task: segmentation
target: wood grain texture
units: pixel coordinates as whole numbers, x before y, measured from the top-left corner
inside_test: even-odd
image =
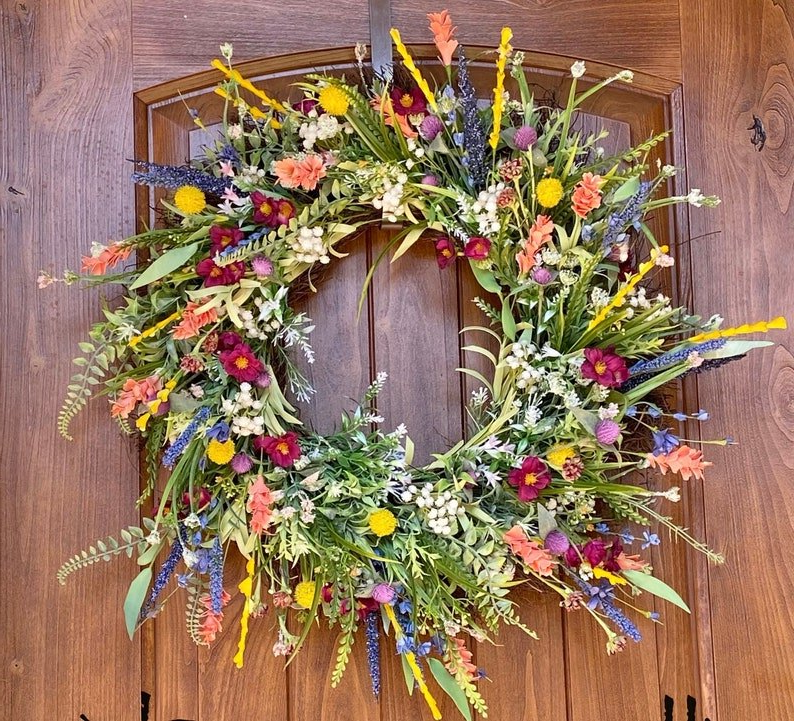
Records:
[[[529,48],[535,51],[574,56],[579,59],[599,61],[646,72],[676,81],[681,77],[678,3],[674,0],[657,0],[652,3],[611,0],[594,3],[589,0],[492,0],[485,2],[474,0],[451,0],[436,7],[421,0],[392,0],[392,23],[400,29],[407,42],[427,42],[432,39],[427,27],[426,13],[444,7],[449,9],[463,43],[497,46],[502,26],[509,25],[514,33],[513,43],[516,47]]]
[[[791,3],[700,0],[696,3],[681,3],[688,184],[718,194],[724,202],[714,211],[691,209],[689,221],[693,238],[718,228],[720,235],[703,237],[692,244],[692,290],[697,312],[707,315],[718,310],[731,325],[786,313],[791,321],[794,298],[790,272],[794,151],[791,132],[794,121],[794,12]],[[728,565],[710,570],[712,640],[716,669],[716,700],[703,712],[722,721],[760,718],[787,721],[794,718],[794,690],[788,658],[780,652],[794,645],[794,616],[787,592],[794,582],[791,565],[781,561],[794,521],[794,489],[791,484],[794,392],[793,350],[793,331],[775,333],[773,339],[782,345],[698,378],[699,402],[714,418],[702,431],[707,437],[735,436],[740,446],[708,448],[714,465],[709,471],[704,520],[710,543],[727,553]],[[760,153],[749,142],[753,113],[766,127],[767,143]]]
[[[282,2],[264,2],[253,0],[219,4],[213,0],[195,0],[189,3],[170,0],[132,0],[133,18],[134,86],[136,90],[206,69],[210,60],[217,56],[220,43],[233,42],[236,59],[242,60],[328,47],[353,46],[358,42],[369,43],[369,23],[367,0],[340,0],[327,4],[294,0]]]
[[[91,567],[59,588],[54,574],[66,557],[121,526],[136,522],[137,467],[135,445],[121,437],[101,400],[73,423],[74,444],[58,437],[56,419],[77,349],[89,323],[101,317],[96,292],[79,293],[60,284],[41,291],[36,288],[36,276],[41,267],[57,274],[65,267],[75,268],[93,240],[103,242],[132,232],[132,191],[124,158],[132,152],[130,13],[126,0],[51,2],[4,2],[0,7],[0,67],[4,81],[0,86],[0,230],[3,315],[0,372],[4,386],[0,424],[2,462],[0,550],[3,596],[0,606],[3,717],[15,720],[52,718],[133,721],[140,718],[139,645],[126,637],[121,605],[135,566],[129,561]]]

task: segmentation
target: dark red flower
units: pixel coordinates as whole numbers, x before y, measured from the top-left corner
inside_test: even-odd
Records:
[[[230,285],[238,282],[245,274],[245,263],[242,261],[235,262],[225,266],[220,266],[211,258],[205,258],[196,265],[196,273],[204,279],[204,285],[207,287],[222,285]]]
[[[613,352],[612,348],[603,349],[595,348],[584,348],[585,361],[582,365],[581,370],[582,376],[596,382],[604,387],[619,387],[628,379],[628,368],[623,358]]]
[[[292,218],[295,217],[295,207],[289,200],[278,200],[278,207],[276,221],[278,225],[287,225]]]
[[[305,98],[293,104],[293,109],[300,113],[306,115],[313,110],[316,110],[320,115],[324,112],[315,98]]]
[[[538,456],[527,456],[519,468],[513,469],[508,476],[508,483],[516,488],[519,500],[526,502],[537,499],[542,489],[548,486],[551,481],[551,476],[545,463]]]
[[[487,238],[479,236],[472,236],[467,242],[464,247],[464,255],[468,258],[476,261],[485,260],[490,252],[491,245],[491,241]]]
[[[212,253],[218,253],[229,247],[237,246],[244,237],[243,232],[238,228],[230,228],[219,226],[210,226],[209,236],[211,241],[211,249]]]
[[[232,349],[239,344],[244,343],[242,337],[237,333],[233,331],[226,331],[219,334],[217,340],[217,348],[221,351],[231,350]]]
[[[279,210],[280,202],[277,198],[270,197],[259,191],[255,191],[251,193],[250,198],[253,205],[253,218],[254,222],[263,224],[274,228],[277,224],[277,219]]]
[[[418,87],[414,87],[412,90],[408,91],[395,87],[390,94],[394,111],[397,114],[403,116],[424,114],[427,109],[426,101],[423,93]]]
[[[334,593],[333,592],[333,584],[324,584],[321,590],[321,598],[323,602],[328,603],[332,601]]]
[[[255,357],[250,347],[244,343],[240,343],[232,349],[224,351],[220,353],[220,360],[227,373],[240,382],[254,382],[263,369],[263,365],[260,360]]]
[[[456,256],[456,251],[453,240],[450,238],[445,236],[438,239],[435,244],[436,253],[437,257],[437,261],[439,268],[444,269],[453,263],[454,263]]]
[[[379,610],[380,606],[374,599],[366,597],[368,598],[357,598],[357,609],[358,621],[364,621],[368,615],[368,614]]]
[[[571,544],[564,555],[565,561],[567,565],[573,568],[578,568],[581,564],[582,560],[581,555],[581,548]]]
[[[253,449],[260,452],[265,452],[273,463],[277,466],[284,468],[291,466],[301,455],[301,450],[297,441],[298,435],[291,431],[277,437],[267,436],[257,436],[253,442]]]
[[[623,552],[623,546],[619,538],[615,538],[611,545],[607,551],[606,556],[603,562],[603,568],[612,573],[618,573],[621,569],[621,568],[617,560],[618,556]]]
[[[596,567],[606,558],[606,545],[602,539],[598,538],[599,539],[593,539],[587,542],[582,549],[582,554],[591,567]]]
[[[210,491],[203,487],[194,490],[193,495],[194,506],[196,509],[200,509],[208,505],[212,499]],[[191,498],[189,492],[184,492],[182,496],[182,503],[185,508],[191,508]]]

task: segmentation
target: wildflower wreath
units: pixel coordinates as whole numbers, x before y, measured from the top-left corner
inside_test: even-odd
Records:
[[[647,289],[651,276],[674,263],[644,222],[648,213],[671,204],[714,205],[719,201],[693,190],[685,196],[662,196],[675,167],[648,167],[648,154],[664,137],[663,133],[616,157],[604,157],[596,136],[572,132],[572,121],[582,101],[612,82],[632,82],[628,70],[578,92],[585,65],[575,62],[566,107],[548,108],[534,98],[506,27],[496,54],[496,82],[491,104],[479,105],[447,11],[428,15],[447,82],[433,89],[393,29],[403,81],[373,76],[358,48],[359,78],[307,75],[298,103],[276,101],[233,70],[231,45],[212,63],[225,77],[216,90],[227,102],[220,138],[192,168],[137,163],[134,181],[170,189],[165,225],[94,250],[82,263],[82,275],[67,272],[61,281],[123,285],[127,293],[90,332],[59,421],[66,437],[70,421],[101,383],[121,428],[143,435],[148,483],[139,504],[155,492],[160,466],[169,472],[144,523],[101,541],[63,564],[58,580],[101,559],[136,554],[141,568],[123,606],[128,632],[155,615],[178,587],[187,595],[187,631],[197,644],[209,645],[229,622],[223,611],[233,591],[245,595],[235,664],[242,667],[249,621],[271,606],[280,630],[274,654],[296,654],[318,615],[342,630],[333,682],[340,680],[359,626],[364,626],[373,691],[380,689],[379,644],[385,639],[402,657],[409,688],[417,687],[438,719],[430,675],[469,719],[471,707],[486,715],[468,639],[483,640],[506,623],[524,628],[509,593],[525,581],[559,595],[564,608],[590,614],[604,632],[610,654],[642,636],[633,618],[657,619],[636,597],[651,594],[687,609],[679,595],[655,576],[641,551],[659,543],[659,524],[718,562],[720,558],[673,523],[658,506],[679,499],[677,486],[659,493],[623,480],[637,468],[698,480],[710,464],[699,447],[678,437],[672,422],[709,415],[662,409],[649,394],[674,379],[723,364],[767,342],[734,340],[735,335],[785,327],[783,318],[723,330],[718,315],[704,321]],[[382,219],[405,225],[393,248],[395,260],[416,242],[434,242],[440,268],[467,262],[486,295],[475,300],[483,314],[482,345],[466,347],[494,365],[492,378],[467,369],[483,386],[470,398],[471,434],[423,467],[414,466],[407,430],[379,431],[376,398],[386,376],[380,374],[334,433],[323,436],[303,427],[289,398],[305,399],[313,391],[294,360],[298,352],[312,363],[311,320],[291,307],[291,290],[341,253],[339,243]],[[243,580],[224,577],[225,559],[233,546],[248,560]],[[518,91],[513,99],[504,90],[508,72]],[[138,251],[138,266],[121,266]],[[57,280],[43,273],[41,286]]]

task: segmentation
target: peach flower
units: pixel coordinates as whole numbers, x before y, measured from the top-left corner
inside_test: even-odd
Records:
[[[584,218],[587,214],[601,205],[602,196],[600,188],[603,183],[603,179],[599,176],[589,172],[584,174],[582,178],[575,188],[572,197],[572,209],[579,217]]]
[[[202,313],[196,314],[195,310],[200,307],[200,304],[195,302],[189,302],[182,314],[182,321],[172,329],[172,334],[175,339],[182,340],[192,338],[198,335],[199,329],[209,324],[214,323],[217,319],[217,312],[213,307]]]
[[[309,154],[303,158],[287,157],[274,162],[273,169],[281,185],[287,188],[295,188],[300,187],[305,190],[314,190],[320,179],[326,176],[326,168],[322,157],[316,154]]]
[[[132,252],[133,247],[120,247],[116,244],[112,244],[102,249],[96,255],[86,256],[82,257],[81,271],[96,275],[102,275],[106,273],[108,268],[112,268],[120,262],[126,260]]]
[[[623,551],[615,559],[621,570],[642,570],[646,568],[647,564],[644,560],[643,562],[638,555],[627,556]]]
[[[542,548],[537,541],[530,541],[520,526],[515,526],[503,535],[503,539],[514,554],[521,558],[524,564],[542,576],[552,575],[556,563],[548,550]]]
[[[535,256],[542,246],[551,241],[554,224],[550,217],[545,215],[538,215],[530,229],[529,237],[525,243],[524,249],[516,255],[520,273],[524,274],[529,272],[536,265]]]
[[[155,374],[141,381],[137,381],[133,379],[127,379],[111,408],[111,416],[116,417],[127,418],[134,409],[137,404],[147,402],[154,399],[162,388],[162,384],[159,378]]]
[[[656,455],[650,454],[646,457],[651,468],[659,468],[663,476],[669,471],[680,474],[685,481],[693,477],[699,480],[704,480],[704,469],[714,464],[703,460],[703,453],[686,445],[681,445],[669,453]]]
[[[434,36],[434,42],[440,54],[440,58],[443,65],[447,67],[451,65],[453,54],[458,47],[458,43],[454,38],[457,28],[453,27],[451,19],[447,10],[436,13],[430,13],[426,15],[430,22],[429,27]]]

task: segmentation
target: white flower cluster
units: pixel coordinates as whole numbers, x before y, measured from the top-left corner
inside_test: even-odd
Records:
[[[266,175],[265,170],[256,166],[243,166],[234,180],[234,184],[244,190],[248,190],[258,185],[259,183]]]
[[[404,200],[403,195],[407,178],[406,174],[400,174],[395,182],[390,179],[384,180],[382,194],[372,200],[372,205],[377,209],[381,211],[384,218],[390,222],[397,222],[398,217],[404,214],[405,210],[403,202]]]
[[[290,245],[298,261],[309,264],[318,263],[327,264],[331,261],[323,240],[323,229],[319,227],[312,228],[302,227],[298,233],[298,237],[291,242]]]
[[[452,535],[452,524],[458,516],[465,516],[465,509],[449,490],[439,494],[433,494],[433,484],[427,483],[419,490],[416,485],[411,485],[402,493],[401,500],[406,503],[414,502],[417,507],[423,510],[429,528],[438,535]]]
[[[654,305],[658,305],[657,311],[648,318],[654,318],[659,314],[665,312],[670,302],[670,298],[659,292],[654,299],[649,299],[645,288],[641,286],[633,289],[628,295],[628,303],[629,307],[625,309],[626,319],[631,319],[636,311],[640,312],[651,309]]]
[[[308,151],[312,150],[315,143],[319,140],[327,140],[336,136],[340,131],[342,127],[335,116],[324,114],[318,117],[316,111],[312,110],[309,114],[310,120],[303,123],[299,129],[299,134],[303,141],[304,148]]]
[[[265,433],[264,418],[260,415],[251,415],[251,411],[255,414],[262,410],[263,402],[251,394],[252,388],[249,382],[240,383],[240,389],[234,397],[223,399],[221,403],[221,408],[225,414],[231,417],[231,430],[235,435],[242,436],[261,435]]]
[[[479,193],[477,199],[471,206],[471,210],[478,225],[479,232],[483,235],[487,236],[497,234],[500,229],[500,222],[497,215],[498,206],[497,203],[497,198],[499,194],[505,187],[505,183],[498,183],[487,188]]]

